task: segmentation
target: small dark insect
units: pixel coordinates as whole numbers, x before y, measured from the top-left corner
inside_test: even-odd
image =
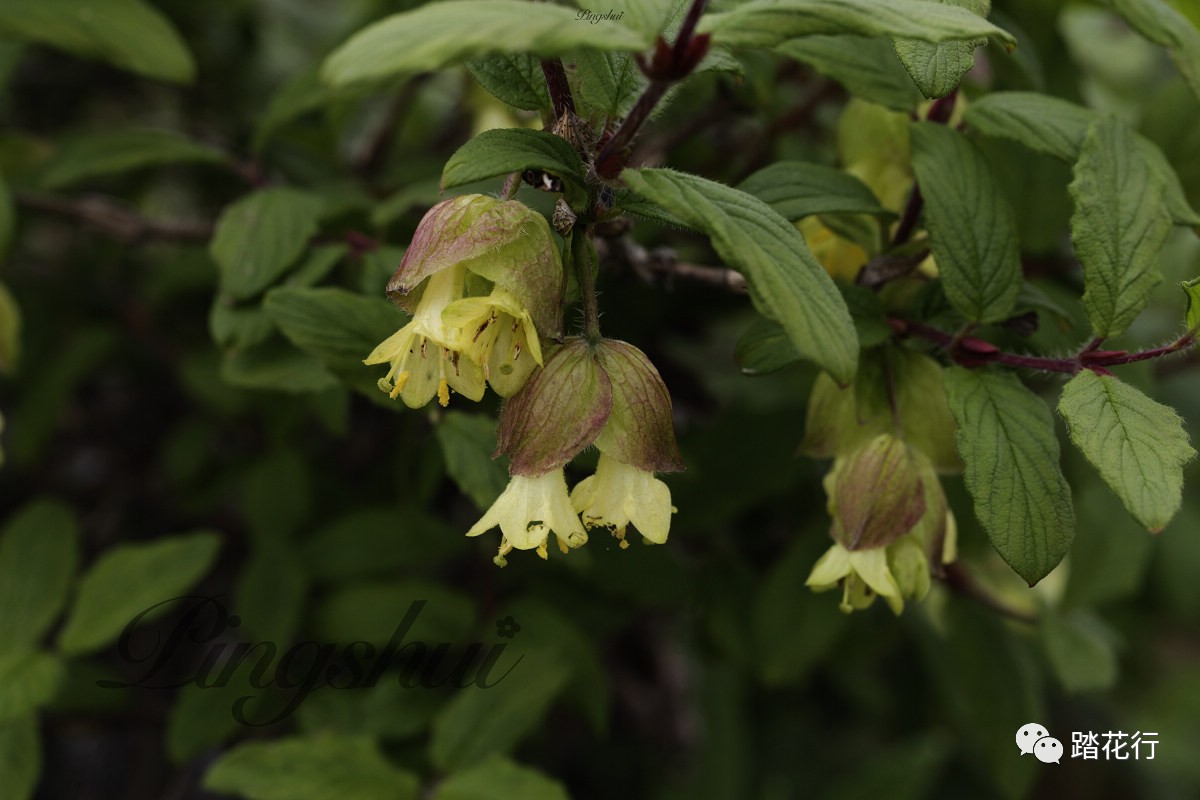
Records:
[[[561,179],[549,173],[533,169],[529,169],[522,172],[522,179],[528,184],[542,191],[562,193],[563,189],[563,184]]]

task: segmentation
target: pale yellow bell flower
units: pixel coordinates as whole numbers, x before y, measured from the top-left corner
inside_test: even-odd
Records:
[[[524,550],[534,549],[543,560],[548,557],[547,540],[553,532],[563,553],[587,543],[588,536],[571,504],[562,468],[535,477],[513,476],[506,488],[478,522],[467,532],[466,536],[477,536],[497,526],[501,528],[502,540],[495,561],[500,567],[506,564],[505,556],[513,549]]]
[[[657,544],[665,543],[668,537],[671,518],[676,509],[672,506],[670,491],[664,482],[655,478],[654,474],[620,462],[601,453],[595,474],[586,478],[575,487],[571,494],[571,502],[588,529],[599,527],[609,528],[620,542],[622,548],[627,547],[625,539],[627,525],[632,523],[647,541]]]
[[[466,269],[460,265],[445,269],[429,277],[410,321],[393,335],[378,345],[363,363],[367,365],[390,363],[390,368],[386,376],[379,381],[379,386],[393,398],[399,397],[411,408],[423,407],[436,395],[442,406],[448,406],[451,389],[475,401],[481,400],[485,388],[483,371],[480,365],[457,348],[458,333],[443,322],[443,313],[450,304],[462,297]]]

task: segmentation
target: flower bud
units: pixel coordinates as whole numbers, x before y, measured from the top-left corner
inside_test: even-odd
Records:
[[[838,459],[826,481],[831,515],[834,519],[832,536],[848,550],[853,551],[886,547],[911,530],[924,516],[926,509],[925,491],[914,452],[904,441],[890,434],[881,434],[847,456]]]
[[[851,452],[867,440],[893,429],[898,415],[903,436],[911,445],[929,456],[939,472],[956,473],[963,468],[954,444],[955,423],[949,408],[944,382],[944,369],[929,356],[902,348],[890,347],[863,357],[853,386],[841,389],[825,372],[818,376],[811,393],[807,410],[805,438],[799,450],[812,458],[827,458]],[[892,389],[891,403],[886,388],[890,382]]]
[[[506,453],[510,456],[509,471],[514,476],[538,476],[550,470],[561,468],[583,449],[595,441],[608,418],[613,405],[612,385],[591,344],[582,338],[571,338],[548,354],[543,368],[534,373],[520,392],[508,400],[502,409],[499,422],[497,456]]]
[[[597,357],[611,384],[612,396],[611,412],[595,443],[602,453],[645,472],[670,472],[683,470],[683,463],[675,438],[670,395],[659,373],[642,351],[624,341],[602,340],[596,347]]]

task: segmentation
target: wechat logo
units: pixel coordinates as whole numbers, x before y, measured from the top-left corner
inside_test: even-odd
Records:
[[[1048,730],[1042,725],[1035,723],[1029,723],[1019,728],[1016,734],[1016,743],[1022,755],[1031,754],[1044,763],[1059,763],[1063,753],[1063,745],[1059,740],[1050,736]]]

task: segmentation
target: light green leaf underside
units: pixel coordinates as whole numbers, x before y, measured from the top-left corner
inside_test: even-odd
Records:
[[[1069,190],[1075,207],[1070,226],[1076,254],[1084,268],[1085,288],[1083,304],[1096,334],[1107,338],[1123,333],[1148,303],[1151,291],[1161,280],[1157,257],[1173,224],[1164,200],[1164,180],[1136,152],[1133,130],[1115,118],[1108,116],[1092,124],[1081,149]]]
[[[515,0],[455,0],[431,4],[386,18],[356,33],[328,57],[321,70],[324,81],[336,85],[438,69],[471,58],[496,54],[525,52],[540,56],[559,56],[575,48],[639,51],[650,45],[652,38],[614,21],[591,25],[576,19],[577,11],[559,6]]]
[[[682,219],[686,223],[708,234],[720,258],[746,276],[756,308],[765,316],[781,323],[798,352],[830,372],[840,383],[847,383],[855,372],[858,354],[857,334],[844,300],[827,274],[814,259],[797,229],[762,201],[742,191],[692,175],[664,169],[626,170],[621,175],[630,188]]]
[[[48,188],[60,188],[90,178],[123,172],[145,167],[173,163],[197,162],[202,163],[221,163],[227,160],[225,155],[218,150],[170,131],[160,130],[131,130],[80,136],[64,143],[39,176],[39,183]]]
[[[191,83],[195,73],[195,63],[185,44],[169,20],[151,5],[140,0],[5,0],[0,5],[0,36],[43,43],[82,57],[99,59],[131,72],[176,83]]]
[[[965,465],[965,483],[974,501],[975,512],[997,552],[1031,586],[1046,576],[1066,555],[1074,536],[1075,522],[1070,490],[1059,466],[1060,453],[1052,415],[1042,400],[1021,384],[1015,374],[953,367],[944,375],[949,403],[957,425],[955,443]]]
[[[255,800],[332,800],[336,798],[353,798],[357,800],[416,800],[419,795],[419,781],[414,774],[393,766],[380,752],[374,740],[365,736],[326,735],[309,737],[294,737],[270,741],[245,743],[226,753],[210,767],[204,779],[204,786],[210,790]]]
[[[1138,522],[1154,533],[1163,529],[1180,508],[1183,480],[1183,466],[1195,456],[1180,418],[1173,409],[1154,401],[1135,388],[1111,376],[1102,376],[1085,369],[1067,383],[1063,390],[1058,409],[1067,424],[1072,440]]]
[[[1112,0],[1113,7],[1131,26],[1147,39],[1167,49],[1170,56],[1194,94],[1200,99],[1200,32],[1190,20],[1163,0]]]
[[[939,98],[947,95],[956,88],[963,77],[975,64],[974,52],[976,48],[986,43],[986,39],[948,42],[935,44],[918,40],[894,38],[895,53],[922,93],[928,98]],[[939,0],[944,4],[956,6],[986,18],[990,10],[991,0]]]
[[[811,35],[829,34],[892,35],[929,42],[966,41],[995,36],[1009,48],[1017,44],[1011,35],[976,15],[958,7],[922,0],[753,0],[724,13],[706,15],[700,22],[699,31],[713,34],[714,42],[729,46],[773,47],[789,39]]]
[[[973,322],[993,322],[1005,319],[1014,308],[1022,280],[1014,216],[985,160],[973,143],[952,128],[922,121],[911,129],[912,163],[925,204],[926,222],[931,237],[931,247],[947,297],[955,309]]]
[[[751,175],[737,187],[767,203],[782,216],[791,221],[815,214],[865,214],[890,217],[894,215],[882,206],[869,188],[853,175],[835,168],[806,162],[790,161],[775,163]]]
[[[819,35],[793,39],[776,47],[775,52],[808,64],[822,74],[841,84],[853,95],[873,103],[897,110],[908,112],[914,109],[922,99],[922,95],[899,60],[889,38],[885,36]]]
[[[1101,117],[1099,113],[1058,98],[1031,92],[999,92],[987,95],[969,105],[964,113],[964,121],[968,126],[988,135],[1013,140],[1035,151],[1072,163],[1077,159],[1090,125]],[[1165,181],[1166,203],[1176,224],[1200,225],[1200,217],[1187,201],[1177,175],[1160,149],[1144,136],[1134,134],[1134,142],[1138,153]]]

